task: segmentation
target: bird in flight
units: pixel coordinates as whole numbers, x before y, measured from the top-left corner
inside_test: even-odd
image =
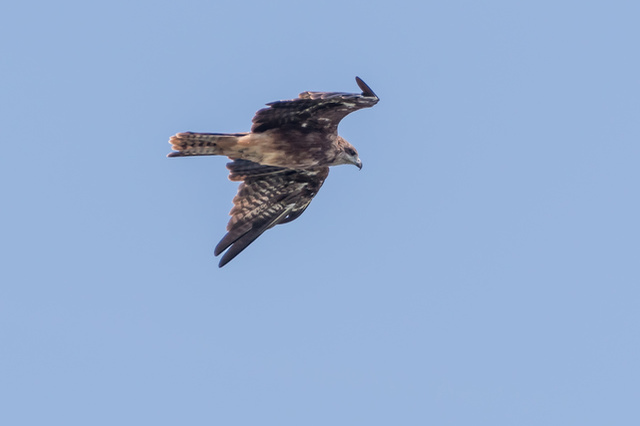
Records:
[[[224,253],[218,267],[224,266],[266,231],[276,225],[291,222],[302,214],[327,178],[330,166],[349,164],[362,168],[362,163],[355,148],[337,133],[338,124],[347,115],[360,109],[374,106],[380,100],[364,81],[355,77],[362,94],[335,92],[302,92],[297,99],[272,102],[255,114],[250,133],[204,133],[184,132],[172,136],[169,141],[173,150],[167,157],[215,155],[228,156],[232,161],[226,165],[230,172],[229,180],[242,182],[234,199],[226,234],[215,248],[214,255]]]

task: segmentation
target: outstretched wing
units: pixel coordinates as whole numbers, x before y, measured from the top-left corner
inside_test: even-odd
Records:
[[[296,170],[263,165],[245,160],[236,160],[226,165],[230,172],[230,181],[244,181],[239,187],[238,192],[233,201],[234,205],[230,213],[231,218],[227,226],[227,233],[217,245],[214,252],[216,256],[227,250],[220,260],[219,267],[223,266],[230,261],[268,229],[278,224],[290,222],[302,214],[318,191],[329,173],[328,166],[309,170]]]
[[[357,110],[374,106],[379,100],[375,93],[357,76],[356,81],[363,94],[356,94],[337,92],[304,92],[300,94],[298,99],[279,101],[268,103],[269,107],[259,110],[253,118],[252,132],[258,133],[277,128],[293,128],[322,131],[336,133],[339,122],[348,114]]]

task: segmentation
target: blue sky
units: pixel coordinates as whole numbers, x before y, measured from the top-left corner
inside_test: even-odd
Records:
[[[640,247],[639,202],[640,112],[639,4],[632,2],[537,1],[367,2],[348,1],[126,2],[15,2],[1,6],[0,112],[2,200],[0,315],[0,423],[15,425],[327,425],[368,424],[500,425],[635,424],[640,420]],[[212,249],[224,233],[236,185],[226,179],[225,158],[167,158],[169,136],[182,131],[240,132],[248,130],[253,113],[267,102],[294,97],[303,90],[356,91],[354,76],[361,76],[382,99],[378,105],[345,118],[339,133],[357,147],[365,167],[334,167],[322,190],[299,220],[269,231],[226,267],[219,270]]]

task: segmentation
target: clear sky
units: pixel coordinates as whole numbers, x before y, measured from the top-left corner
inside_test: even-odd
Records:
[[[36,1],[8,2],[0,7],[0,112],[2,197],[0,243],[0,423],[4,425],[323,425],[640,425],[640,30],[640,3],[632,1],[330,1]],[[212,250],[224,232],[237,184],[227,181],[226,158],[167,158],[169,136],[182,131],[247,132],[254,112],[269,101],[292,98],[304,90],[357,91],[355,75],[362,77],[382,99],[377,106],[348,116],[339,133],[357,147],[365,167],[336,167],[307,211],[296,221],[269,231],[226,267],[219,270]]]

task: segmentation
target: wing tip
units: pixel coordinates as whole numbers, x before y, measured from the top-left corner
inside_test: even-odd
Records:
[[[223,257],[218,264],[218,267],[221,268],[227,264],[229,262],[225,260],[224,257]]]
[[[229,233],[224,237],[216,247],[214,251],[214,255],[217,256],[224,252],[218,265],[219,269],[223,267],[237,256],[253,242],[262,232],[258,233],[255,237],[249,237],[248,242],[245,240],[241,240],[241,238],[246,236],[248,232],[232,240],[228,240]]]
[[[214,249],[214,256],[218,256],[222,253],[232,244],[237,240],[237,237],[233,239],[229,238],[230,233],[227,233],[219,242]]]
[[[225,256],[222,257],[218,265],[219,268],[221,268],[223,267],[231,261],[235,256],[227,258],[226,254]]]
[[[356,76],[355,78],[357,84],[362,91],[362,95],[368,97],[373,97],[379,99],[377,95],[373,91],[360,77]]]
[[[214,256],[218,256],[224,252],[231,244],[228,244],[224,246],[221,245],[224,240],[224,239],[215,247],[214,252]],[[235,256],[231,257],[226,255],[228,254],[226,253],[225,253],[220,260],[218,267],[221,268],[231,261]]]

